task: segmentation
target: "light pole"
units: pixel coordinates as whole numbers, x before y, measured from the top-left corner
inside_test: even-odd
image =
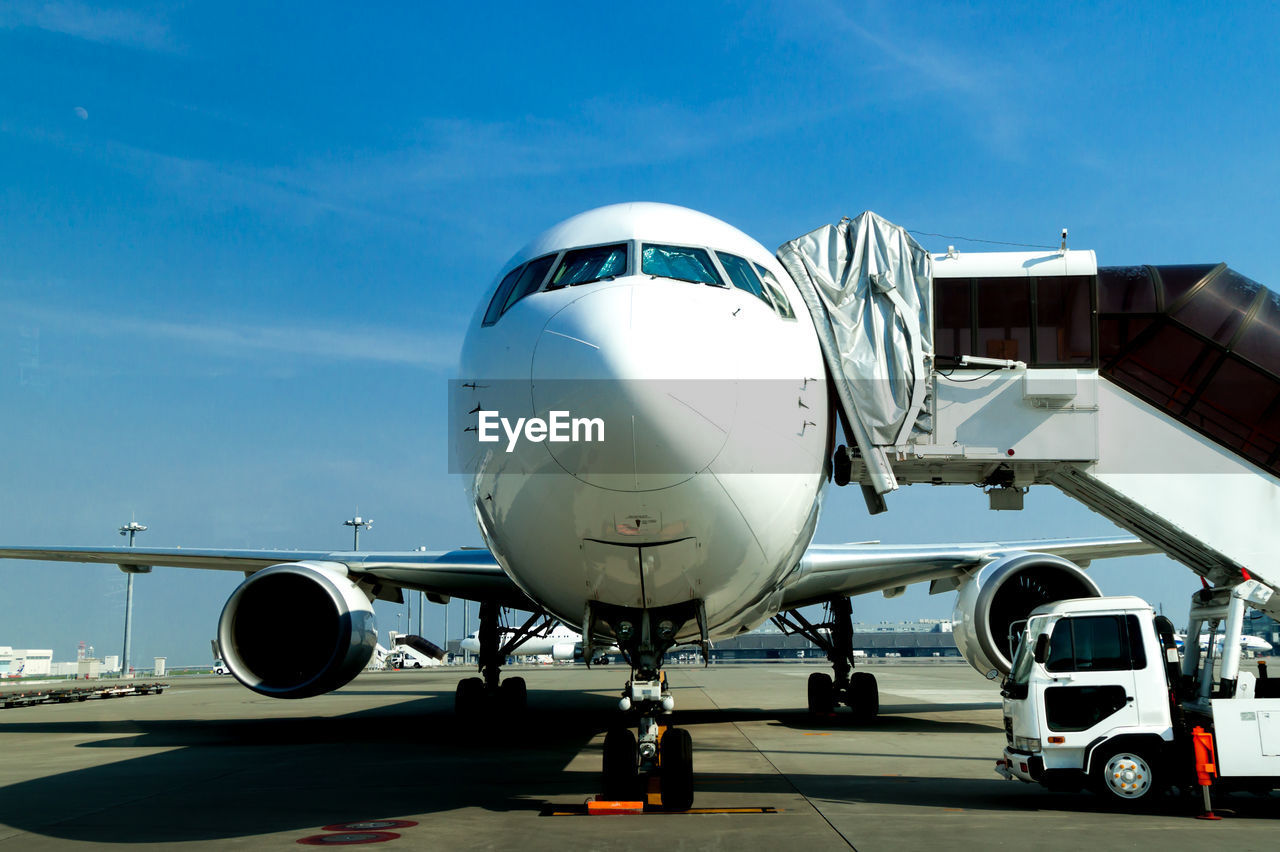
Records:
[[[137,566],[131,565],[120,565],[121,570],[126,573],[126,607],[123,646],[123,652],[121,664],[121,678],[128,677],[130,669],[131,643],[131,630],[134,574],[139,573]],[[119,535],[128,537],[128,546],[133,548],[135,535],[140,532],[144,531],[148,528],[132,519],[129,524],[119,528]]]
[[[343,525],[353,527],[354,537],[353,550],[359,551],[359,540],[360,530],[371,528],[373,522],[372,519],[364,519],[357,516],[349,520],[343,522]]]

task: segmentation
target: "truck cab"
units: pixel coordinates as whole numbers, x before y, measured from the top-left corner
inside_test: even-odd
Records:
[[[1007,778],[1040,783],[1051,789],[1078,789],[1086,784],[1116,803],[1137,808],[1171,785],[1189,783],[1194,765],[1191,743],[1193,726],[1211,734],[1216,755],[1214,771],[1220,780],[1255,789],[1269,789],[1280,782],[1280,680],[1260,679],[1239,669],[1244,606],[1266,604],[1271,590],[1248,578],[1237,586],[1198,590],[1192,600],[1189,635],[1196,635],[1206,622],[1211,636],[1224,621],[1226,628],[1221,659],[1216,661],[1212,641],[1203,654],[1192,641],[1180,663],[1173,625],[1138,597],[1111,597],[1068,600],[1034,609],[1019,634],[1011,670],[1002,687],[1006,747],[995,769]]]
[[[1167,663],[1178,661],[1171,623],[1157,618],[1149,604],[1136,597],[1071,599],[1035,609],[1028,619],[1002,690],[1006,744],[1003,764],[1009,776],[1059,789],[1076,789],[1107,776],[1116,796],[1137,799],[1147,793],[1175,740],[1174,706],[1170,698],[1177,679],[1171,680]]]

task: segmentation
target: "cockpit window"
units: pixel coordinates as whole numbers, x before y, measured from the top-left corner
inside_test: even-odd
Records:
[[[662,245],[645,244],[642,253],[642,273],[654,276],[718,286],[725,286],[714,266],[708,252],[705,249]]]
[[[584,284],[625,274],[627,267],[627,244],[618,244],[579,249],[567,252],[547,285],[548,289]]]
[[[766,268],[758,264],[753,264],[758,272],[765,287],[774,302],[775,308],[784,319],[795,319],[795,314],[776,277]]]
[[[486,311],[481,325],[488,326],[493,325],[511,306],[540,287],[557,255],[551,254],[517,267],[509,272],[501,281]]]
[[[487,326],[494,324],[502,314],[511,291],[524,268],[523,266],[517,266],[504,277],[498,287],[487,309],[483,319],[482,325]]]
[[[749,261],[737,256],[717,251],[716,255],[729,277],[733,285],[756,296],[768,305],[772,305]]]
[[[518,281],[512,290],[502,311],[504,313],[517,302],[540,288],[547,273],[557,256],[553,254],[535,260],[526,265]]]

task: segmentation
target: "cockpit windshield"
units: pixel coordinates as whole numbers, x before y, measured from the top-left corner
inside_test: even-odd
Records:
[[[645,244],[642,251],[642,273],[658,277],[717,286],[725,286],[710,257],[706,250],[698,248]]]
[[[628,249],[626,244],[617,244],[572,250],[566,253],[547,285],[547,289],[556,289],[561,287],[579,285],[623,275],[627,271]]]

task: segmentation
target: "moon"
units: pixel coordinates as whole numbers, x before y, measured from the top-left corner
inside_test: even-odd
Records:
[[[77,117],[82,120],[87,120],[89,116],[88,111],[84,107],[80,106],[74,107],[74,112]]]

